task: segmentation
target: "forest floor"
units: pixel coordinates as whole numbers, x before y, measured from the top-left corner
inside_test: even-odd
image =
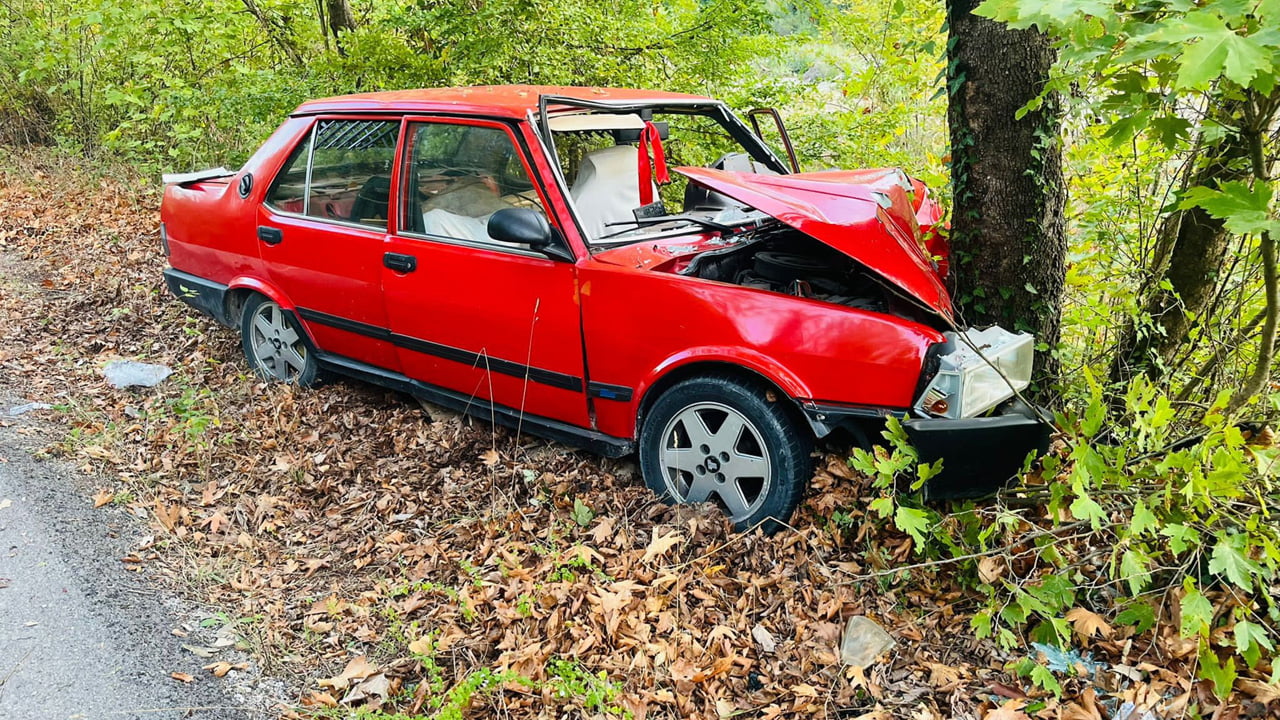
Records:
[[[263,672],[289,679],[295,713],[339,716],[356,706],[419,714],[525,717],[597,716],[666,717],[791,716],[952,718],[1109,717],[1158,686],[1165,696],[1200,692],[1190,680],[1150,664],[1139,672],[1151,681],[1135,684],[1106,672],[1057,699],[1014,677],[1006,667],[1031,649],[1008,652],[975,637],[968,622],[977,600],[942,568],[916,564],[910,539],[863,516],[870,490],[838,451],[823,457],[791,529],[771,538],[733,532],[713,508],[670,508],[654,501],[630,462],[608,460],[420,406],[409,398],[347,380],[308,390],[265,384],[248,374],[235,334],[169,297],[162,284],[156,184],[88,175],[42,156],[18,156],[0,171],[0,318],[0,373],[21,385],[19,402],[51,403],[43,452],[67,458],[98,481],[88,502],[145,517],[154,541],[124,557],[126,568],[143,568],[167,590],[217,609]],[[897,640],[891,652],[866,669],[842,666],[838,649],[845,622],[854,615],[869,616]],[[154,389],[117,390],[102,380],[101,367],[114,358],[167,364],[175,373]],[[1104,650],[1136,674],[1145,661],[1116,644]],[[241,671],[212,664],[206,672],[232,678]]]

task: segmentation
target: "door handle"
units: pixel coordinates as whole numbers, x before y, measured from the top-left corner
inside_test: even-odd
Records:
[[[409,273],[415,271],[417,266],[416,257],[412,255],[390,252],[384,253],[383,262],[385,267],[394,271],[401,273]]]
[[[259,226],[257,229],[258,238],[263,242],[269,245],[277,245],[281,243],[283,239],[283,233],[281,229],[267,226]]]

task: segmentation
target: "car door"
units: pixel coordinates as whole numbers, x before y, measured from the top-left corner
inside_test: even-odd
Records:
[[[390,184],[401,120],[373,117],[319,117],[314,121],[272,183],[259,210],[258,246],[271,283],[296,306],[298,315],[321,350],[394,370],[399,368],[395,347],[386,338],[388,321],[381,295],[382,264],[388,224]]]
[[[410,118],[403,141],[397,230],[387,241],[388,259],[382,281],[388,317],[405,375],[477,400],[488,400],[518,412],[581,426],[589,425],[575,265],[520,246],[505,244],[488,237],[486,221],[496,211],[511,207],[529,207],[545,213],[546,201],[509,124],[477,119]]]

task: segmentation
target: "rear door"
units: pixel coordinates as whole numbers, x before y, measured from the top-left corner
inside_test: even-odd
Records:
[[[395,348],[386,338],[387,317],[381,295],[382,263],[387,233],[391,176],[401,122],[397,117],[318,117],[274,180],[260,209],[257,231],[259,250],[271,281],[297,308],[298,313],[321,350],[391,369],[399,368]]]
[[[545,212],[547,202],[510,125],[496,120],[413,117],[406,124],[399,189],[398,230],[387,240],[388,259],[382,278],[388,316],[404,373],[416,379],[521,412],[581,426],[589,425],[576,270],[574,264],[489,238],[486,227],[488,216],[507,207],[526,207]]]

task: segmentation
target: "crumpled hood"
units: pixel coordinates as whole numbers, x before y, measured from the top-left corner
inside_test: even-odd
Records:
[[[953,321],[953,307],[949,294],[921,244],[919,228],[910,198],[899,182],[901,175],[897,170],[832,171],[787,175],[767,175],[735,172],[693,167],[680,167],[675,170],[693,181],[769,215],[803,233],[856,260],[948,321]],[[889,207],[882,208],[876,194],[889,198]]]

